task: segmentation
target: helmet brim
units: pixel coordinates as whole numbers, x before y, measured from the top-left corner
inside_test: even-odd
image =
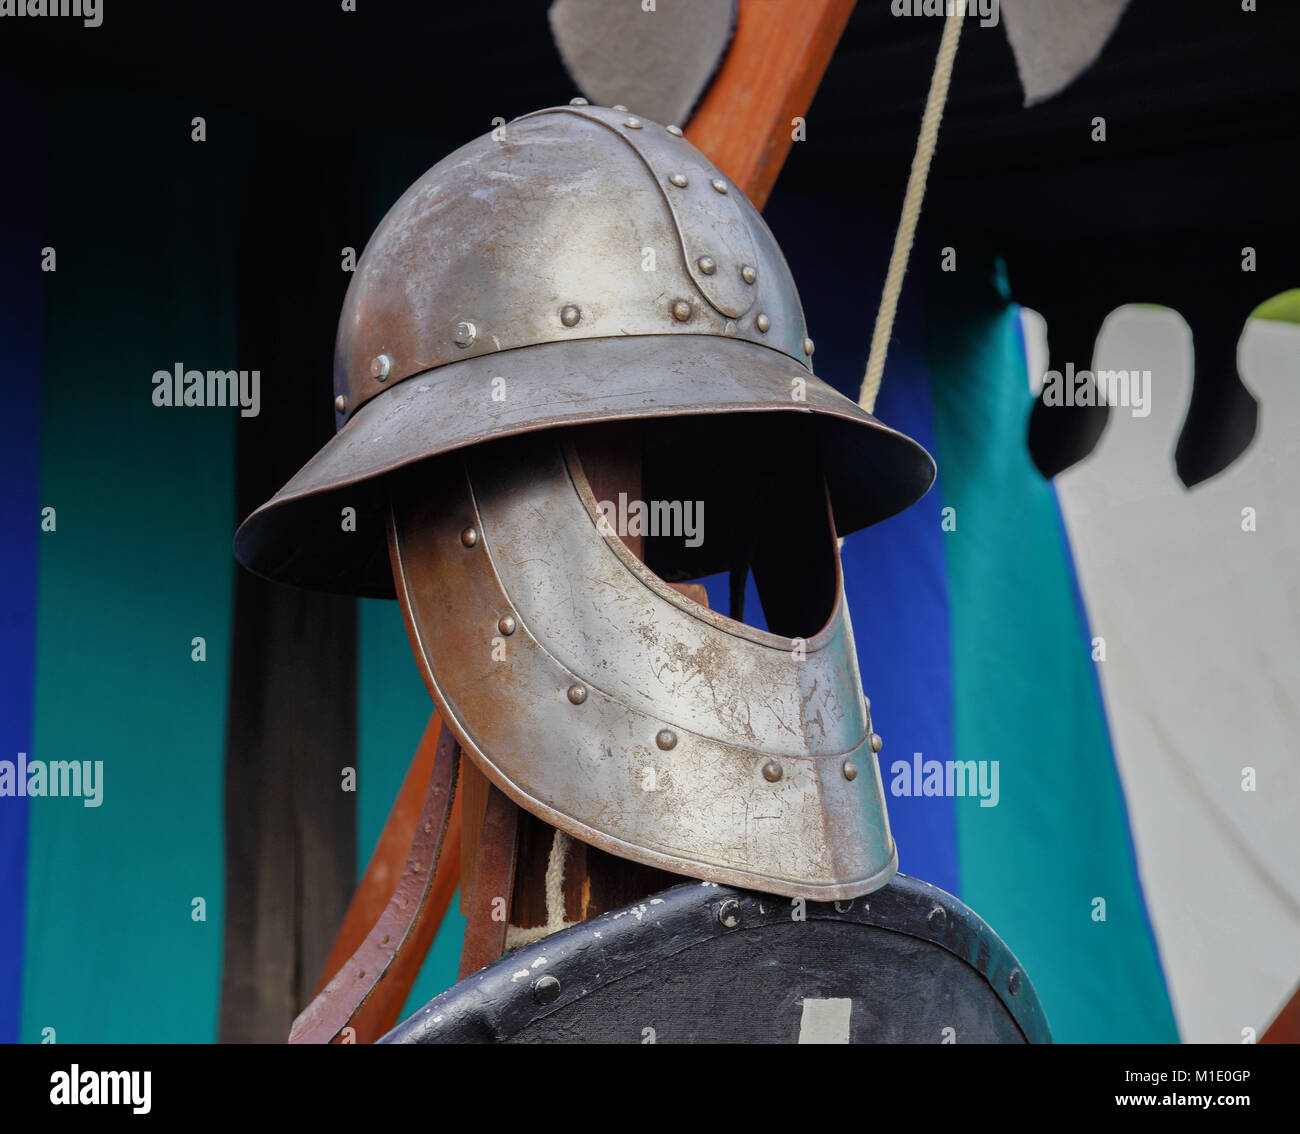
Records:
[[[674,334],[550,342],[471,358],[412,376],[364,404],[279,492],[245,520],[236,533],[233,553],[242,564],[265,578],[313,589],[370,597],[394,597],[386,540],[384,476],[414,463],[483,442],[544,429],[627,420],[756,413],[811,414],[815,420],[838,534],[848,534],[898,513],[922,497],[935,479],[935,462],[920,444],[877,420],[784,353],[748,342],[705,335]],[[355,524],[343,523],[343,508],[355,508]]]

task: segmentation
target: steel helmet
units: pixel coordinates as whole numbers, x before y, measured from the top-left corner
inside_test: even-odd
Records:
[[[897,867],[839,570],[835,538],[899,512],[926,492],[935,474],[929,454],[812,375],[812,343],[786,261],[751,203],[677,130],[613,109],[577,104],[534,112],[464,146],[427,171],[390,210],[365,248],[344,302],[334,357],[336,436],[237,531],[235,553],[248,568],[276,580],[360,595],[399,596],[428,686],[465,750],[515,802],[569,833],[619,855],[692,876],[812,899],[852,897],[884,884]],[[582,449],[591,427],[622,422],[646,448],[644,490],[660,499],[730,501],[719,524],[724,539],[658,539],[641,560],[611,528]],[[738,545],[753,557],[770,633],[695,604],[669,584],[735,566]],[[790,505],[776,534],[764,509],[781,500]],[[802,560],[817,559],[810,585],[795,585]],[[355,532],[339,524],[342,507],[357,509]]]

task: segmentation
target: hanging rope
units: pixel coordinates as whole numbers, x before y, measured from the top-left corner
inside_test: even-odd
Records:
[[[867,368],[861,389],[859,405],[869,412],[873,410],[880,386],[903,278],[911,250],[952,73],[966,6],[963,0],[956,0],[947,16],[925,107],[902,210],[872,337]]]
[[[545,925],[526,928],[511,925],[507,927],[506,940],[507,952],[531,943],[574,924],[565,921],[564,881],[566,861],[571,839],[567,834],[557,829],[554,833],[545,879],[545,897],[547,921]]]
[[[548,861],[548,866],[545,879],[545,894],[548,932],[556,932],[565,927],[564,879],[566,862],[570,839],[567,834],[556,829]]]

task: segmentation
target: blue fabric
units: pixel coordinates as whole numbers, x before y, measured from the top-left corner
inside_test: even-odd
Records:
[[[0,78],[0,100],[6,111],[0,118],[0,150],[12,158],[11,174],[0,179],[0,267],[0,373],[4,380],[5,406],[0,416],[0,451],[4,456],[5,491],[0,494],[0,531],[4,532],[5,555],[0,556],[0,612],[4,630],[0,645],[0,759],[15,761],[18,752],[32,753],[36,588],[40,532],[39,497],[40,380],[44,289],[41,269],[44,116],[41,102],[14,81]],[[28,799],[0,796],[0,1043],[17,1042],[20,1024],[28,829]]]
[[[923,500],[900,515],[846,539],[843,551],[845,590],[853,620],[864,687],[872,703],[873,726],[886,742],[879,757],[893,835],[899,850],[900,870],[960,897],[955,801],[952,797],[894,796],[891,792],[890,764],[920,752],[926,761],[954,759],[951,638],[947,573],[940,520],[942,484],[938,482]],[[924,362],[919,313],[906,298],[896,325],[887,371],[876,408],[881,419],[917,440],[932,454],[936,449],[928,378]],[[856,379],[865,368],[864,364],[850,371]]]
[[[900,515],[846,539],[842,551],[845,590],[856,639],[864,689],[872,704],[873,727],[886,740],[880,758],[890,821],[903,872],[960,896],[954,799],[943,797],[896,797],[890,794],[889,762],[921,752],[926,760],[953,759],[952,688],[947,576],[939,513],[942,485],[938,481],[922,501]],[[855,201],[834,201],[775,194],[765,215],[788,259],[815,342],[815,373],[856,402],[866,364],[879,280],[861,272],[862,265],[883,269],[888,260],[891,223]],[[920,289],[908,286],[903,290],[876,412],[882,420],[916,439],[933,454],[936,449]]]

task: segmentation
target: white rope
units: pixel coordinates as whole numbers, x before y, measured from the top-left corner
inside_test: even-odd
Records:
[[[570,839],[566,833],[556,829],[549,857],[545,881],[545,890],[548,932],[556,932],[565,927],[564,872]]]
[[[554,834],[545,879],[546,925],[525,928],[509,925],[506,932],[506,950],[513,950],[543,938],[568,927],[572,924],[565,920],[564,877],[570,838],[567,834],[557,829]]]
[[[545,925],[527,928],[511,925],[507,927],[505,948],[508,953],[525,945],[532,943],[550,935],[551,929]]]
[[[904,275],[911,250],[949,86],[966,7],[964,0],[957,0],[949,9],[925,107],[902,210],[872,337],[867,368],[861,389],[859,405],[870,413],[873,409],[882,380],[885,361]]]

